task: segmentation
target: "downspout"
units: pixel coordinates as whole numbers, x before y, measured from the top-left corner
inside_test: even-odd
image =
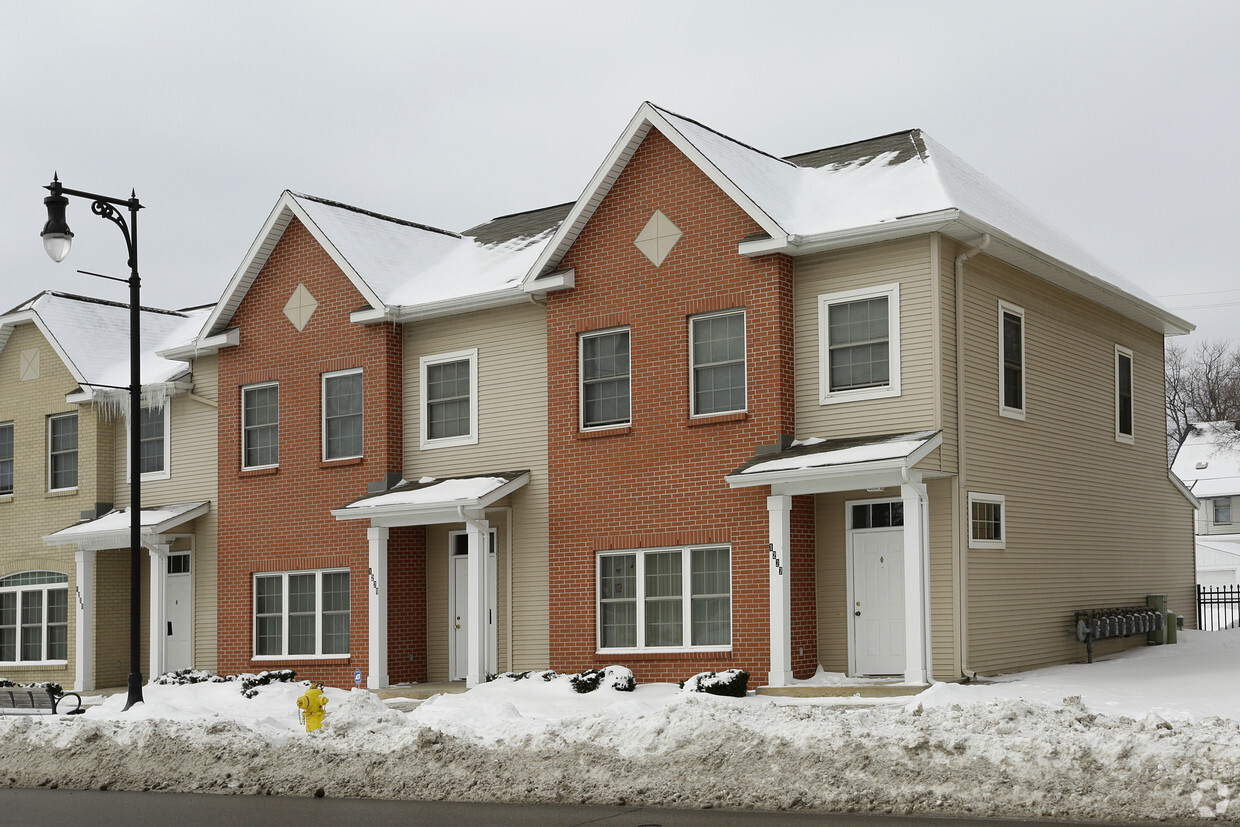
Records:
[[[462,522],[472,527],[477,531],[485,535],[488,527],[484,527],[481,521],[467,515],[464,506],[457,505],[457,513]]]
[[[968,668],[968,540],[969,522],[967,489],[966,438],[967,434],[964,360],[965,350],[964,327],[964,265],[967,260],[987,249],[991,241],[991,234],[985,233],[977,245],[955,258],[955,327],[957,439],[958,465],[957,471],[959,504],[958,513],[964,512],[960,533],[957,540],[960,551],[960,607],[959,642],[960,672],[969,680],[976,678],[976,672]]]

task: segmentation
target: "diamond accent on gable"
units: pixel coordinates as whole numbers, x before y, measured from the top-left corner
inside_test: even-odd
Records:
[[[634,242],[637,247],[656,267],[659,267],[683,234],[660,210],[656,210]]]
[[[300,282],[283,309],[284,314],[296,328],[300,332],[304,329],[319,304],[304,286]]]
[[[28,381],[40,379],[40,348],[34,348],[23,350],[20,355],[19,370],[20,381]]]

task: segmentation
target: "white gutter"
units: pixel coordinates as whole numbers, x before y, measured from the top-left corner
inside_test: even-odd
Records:
[[[949,223],[959,218],[960,211],[953,208],[864,226],[808,235],[790,234],[784,237],[742,242],[737,246],[740,255],[755,256],[778,252],[794,255],[803,255],[836,248],[937,231]]]
[[[238,346],[239,340],[240,328],[233,327],[213,336],[201,337],[195,339],[188,343],[157,351],[156,355],[166,359],[187,361],[200,355],[217,353],[221,348]]]
[[[984,234],[977,245],[955,258],[955,297],[956,415],[958,466],[957,470],[958,490],[963,518],[957,540],[960,577],[960,620],[957,631],[958,649],[961,674],[970,679],[977,674],[967,667],[968,634],[968,544],[966,538],[971,526],[968,510],[966,449],[966,406],[964,361],[965,357],[964,320],[964,265],[967,260],[987,249],[991,241],[990,234]]]

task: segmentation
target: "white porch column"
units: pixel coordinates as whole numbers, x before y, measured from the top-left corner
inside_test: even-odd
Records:
[[[466,522],[468,547],[467,624],[466,686],[473,687],[482,683],[486,680],[486,664],[488,629],[486,613],[488,605],[487,563],[489,540],[489,525],[486,520],[470,518]]]
[[[367,687],[373,689],[389,686],[387,625],[388,607],[388,528],[371,526],[367,531],[369,552],[368,617],[368,633],[369,649]]]
[[[148,545],[150,568],[149,591],[149,654],[148,679],[154,679],[164,673],[164,643],[166,635],[166,591],[167,557],[170,548],[169,544]]]
[[[767,497],[770,546],[769,551],[770,595],[769,616],[770,638],[770,670],[768,685],[775,687],[790,685],[792,680],[791,653],[790,564],[790,512],[793,499],[785,494]]]
[[[901,485],[904,524],[903,535],[903,551],[905,614],[905,647],[906,659],[904,679],[907,684],[928,684],[926,633],[925,619],[928,602],[927,592],[928,584],[924,573],[928,549],[926,525],[927,521],[926,488],[923,484],[912,482]]]
[[[94,661],[94,649],[93,626],[94,615],[95,551],[79,550],[75,551],[76,573],[75,617],[75,677],[74,690],[80,692],[95,689],[93,669]]]

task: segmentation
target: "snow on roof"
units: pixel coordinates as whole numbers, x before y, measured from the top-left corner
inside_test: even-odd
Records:
[[[76,543],[105,542],[122,538],[126,546],[130,525],[130,508],[111,511],[95,519],[75,524],[42,538],[47,545],[64,545]],[[209,501],[194,502],[141,509],[140,520],[143,535],[157,534],[187,522],[204,513],[209,507]]]
[[[130,310],[128,305],[52,291],[45,291],[0,318],[0,325],[25,321],[27,313],[37,316],[46,335],[50,338],[76,379],[85,384],[128,386],[130,377]],[[155,352],[194,338],[211,310],[210,306],[186,311],[173,311],[144,307],[140,316],[141,376],[143,385],[169,382],[187,371],[187,363],[158,356]]]
[[[1197,549],[1197,566],[1210,565],[1219,565],[1225,562],[1234,563],[1240,563],[1240,536],[1234,535],[1199,535],[1195,538]],[[1203,560],[1207,556],[1210,560]]]
[[[1240,434],[1234,421],[1195,423],[1176,453],[1171,469],[1198,498],[1203,498],[1240,495]]]
[[[358,513],[377,508],[405,506],[416,507],[439,507],[472,504],[486,499],[505,486],[528,477],[528,470],[476,475],[440,478],[424,477],[412,482],[404,481],[385,492],[367,495],[352,502],[335,512],[338,516],[352,512]]]
[[[880,461],[905,459],[924,446],[940,432],[935,430],[881,436],[826,440],[814,438],[793,442],[790,448],[773,455],[768,459],[757,457],[739,468],[735,473],[748,474],[850,465]]]

